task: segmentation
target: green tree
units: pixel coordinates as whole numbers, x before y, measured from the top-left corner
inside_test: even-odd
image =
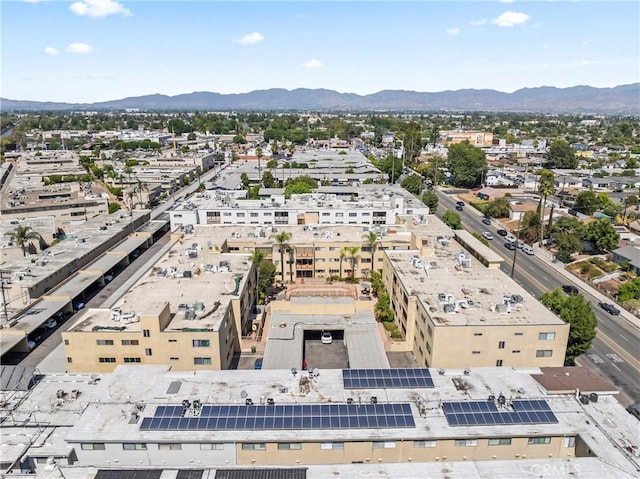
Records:
[[[419,176],[415,175],[411,175],[406,177],[402,180],[401,186],[408,191],[414,195],[418,195],[421,189],[422,180]]]
[[[553,194],[554,188],[554,173],[548,170],[544,169],[541,172],[539,182],[539,187],[538,191],[540,196],[540,202],[539,206],[540,212],[540,247],[543,247],[544,235],[544,210],[548,196]]]
[[[187,135],[187,139],[188,141],[192,141],[196,140],[197,137],[195,133],[192,132]]]
[[[265,188],[274,188],[276,185],[276,180],[273,175],[270,171],[265,171],[263,175],[262,176],[262,182]]]
[[[600,251],[610,251],[616,248],[620,238],[619,234],[607,219],[602,219],[593,221],[586,226],[586,238],[594,247]]]
[[[600,203],[596,194],[591,190],[585,190],[578,194],[575,202],[574,209],[586,215],[591,215],[600,208]]]
[[[540,215],[536,212],[532,211],[528,211],[524,213],[520,226],[519,236],[524,242],[534,244],[538,239],[540,230],[539,226],[540,220]]]
[[[283,282],[285,281],[284,260],[284,255],[285,249],[288,245],[287,243],[291,240],[292,234],[283,230],[282,232],[270,236],[274,239],[279,246],[280,255],[281,263],[281,277]]]
[[[430,214],[434,214],[437,210],[439,200],[437,194],[433,191],[430,190],[423,193],[421,200],[429,209]]]
[[[578,159],[575,155],[575,151],[571,147],[567,141],[563,140],[555,140],[550,144],[547,154],[547,164],[548,168],[555,168],[570,169],[578,167]]]
[[[452,176],[452,181],[453,185],[466,188],[472,188],[480,185],[483,177],[488,170],[488,166],[485,153],[482,149],[473,146],[467,141],[449,146],[447,158],[449,170]]]
[[[235,135],[232,140],[234,144],[246,144],[246,142],[245,138],[241,135],[237,134],[239,135]]]
[[[6,232],[5,235],[11,237],[15,241],[16,245],[20,247],[23,253],[23,256],[26,256],[26,247],[31,241],[36,240],[43,242],[42,236],[37,232],[32,230],[31,226],[26,226],[18,225],[15,230],[10,232]]]
[[[556,258],[564,263],[571,262],[573,254],[578,253],[582,251],[582,242],[580,238],[574,234],[560,232],[555,237],[557,251]]]
[[[250,182],[249,178],[247,174],[243,172],[240,177],[242,185],[246,188],[249,186]]]
[[[618,293],[618,301],[624,302],[633,299],[640,300],[640,278],[638,276],[632,280],[620,285]]]
[[[367,245],[371,251],[371,266],[370,270],[373,271],[375,270],[375,255],[377,247],[378,241],[378,235],[373,231],[368,231],[363,237],[367,244]]]
[[[262,147],[258,146],[256,149],[256,156],[258,160],[258,177],[261,178],[261,160],[264,156],[263,150]]]
[[[260,285],[260,265],[264,259],[264,255],[258,249],[254,249],[254,250],[251,256],[251,262],[254,266],[256,273],[256,277],[255,302],[255,306],[254,310],[257,314],[258,310],[258,306],[259,300],[261,296]]]
[[[588,351],[596,334],[597,320],[590,303],[585,300],[582,295],[574,295],[568,296],[563,294],[559,288],[551,292],[547,292],[541,296],[540,301],[563,320],[570,325],[570,329],[565,360],[569,364],[573,365],[577,357]]]
[[[116,203],[109,202],[108,205],[108,213],[111,214],[121,209],[121,208],[120,204]]]
[[[486,215],[490,216],[494,218],[508,218],[510,213],[510,205],[508,197],[503,197],[489,202],[486,206],[484,211]]]
[[[378,293],[377,300],[376,304],[374,308],[374,315],[377,320],[383,322],[388,322],[393,321],[394,317],[393,311],[390,306],[390,298],[387,292],[384,290]]]
[[[351,279],[354,280],[355,276],[355,272],[357,260],[360,256],[358,254],[360,250],[360,246],[351,246],[346,248],[346,251],[349,256],[351,267]]]
[[[455,230],[462,228],[460,216],[452,210],[446,210],[442,217],[442,220],[446,225]]]

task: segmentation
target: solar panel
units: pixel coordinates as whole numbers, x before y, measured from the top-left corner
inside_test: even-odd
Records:
[[[342,371],[343,375],[343,385],[345,389],[372,389],[377,388],[398,389],[421,388],[430,388],[435,387],[428,368],[403,368],[401,369],[345,369]]]
[[[529,424],[546,424],[559,423],[546,400],[512,400],[511,405],[514,410],[499,410],[493,401],[444,402],[442,406],[449,426],[496,425]]]
[[[183,416],[185,409],[181,406],[158,406],[153,417],[144,417],[140,426],[141,430],[264,430],[277,429],[281,430],[302,429],[386,428],[395,428],[416,427],[410,404],[406,403],[382,403],[378,404],[267,405],[235,406],[226,405],[220,406],[207,405],[201,408],[198,416]]]

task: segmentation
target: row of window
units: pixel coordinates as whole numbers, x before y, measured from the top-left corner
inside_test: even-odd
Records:
[[[553,351],[554,350],[536,350],[536,357],[552,357]],[[480,350],[473,350],[471,354],[476,355],[482,354]],[[516,354],[521,353],[521,350],[512,350],[512,353]]]
[[[210,347],[210,340],[192,340],[192,347]],[[95,342],[99,346],[110,346],[114,345],[114,341],[111,339],[99,339]],[[139,345],[139,340],[124,339],[120,341],[123,346],[132,345]],[[174,339],[170,339],[169,342],[178,342]]]
[[[277,450],[303,450],[303,444],[299,442],[287,442],[283,443],[277,443]],[[397,441],[375,441],[372,443],[373,449],[392,449],[397,447]],[[242,443],[242,450],[249,451],[266,451],[266,443]],[[413,442],[413,448],[434,448],[438,445],[436,440],[417,440]],[[551,437],[545,436],[540,437],[532,437],[528,438],[528,445],[547,445],[551,443]],[[340,450],[344,449],[344,442],[324,442],[320,444],[320,449],[325,450]],[[454,441],[454,447],[474,447],[478,445],[478,439],[459,439]],[[512,438],[491,438],[487,440],[489,446],[512,445]],[[145,443],[122,443],[123,450],[147,450],[149,444]],[[105,450],[105,443],[81,443],[81,450]],[[224,450],[224,443],[200,443],[200,450]],[[182,450],[182,444],[178,443],[158,443],[158,450]],[[575,447],[575,437],[563,437],[563,447]]]
[[[194,357],[193,360],[194,365],[211,365],[212,361],[211,357]],[[116,363],[117,361],[115,357],[99,357],[98,359],[99,363]],[[123,359],[124,363],[141,363],[141,357],[125,357]],[[67,356],[67,362],[72,364],[72,358]],[[175,361],[179,360],[179,357],[171,357],[170,360]],[[151,355],[149,348],[147,356]]]

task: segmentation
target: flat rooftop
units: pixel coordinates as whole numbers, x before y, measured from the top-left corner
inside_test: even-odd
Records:
[[[139,316],[158,315],[168,301],[173,318],[166,328],[170,330],[181,330],[185,328],[198,328],[217,330],[231,299],[238,297],[232,295],[238,282],[239,291],[243,291],[251,265],[249,256],[238,254],[224,254],[209,250],[205,241],[189,240],[183,243],[179,241],[134,285],[111,307],[126,312],[133,312]],[[106,327],[115,325],[111,318],[111,309],[90,309],[68,330],[73,331],[90,331],[97,327]],[[185,310],[196,303],[202,303],[204,313],[215,311],[196,320],[186,319]],[[121,324],[126,327],[126,331],[140,331],[140,322]],[[197,257],[189,257],[186,252],[196,249]],[[215,302],[221,303],[216,307]]]
[[[431,316],[435,325],[460,326],[476,325],[565,324],[562,320],[548,310],[535,298],[500,270],[487,268],[468,254],[456,241],[449,241],[446,246],[437,242],[433,245],[432,254],[419,255],[417,251],[385,251],[406,290],[419,298]],[[503,297],[519,294],[523,301],[518,304],[512,304],[506,313],[491,309],[503,303]],[[464,303],[458,303],[455,311],[445,312],[444,303],[453,303],[459,301]]]

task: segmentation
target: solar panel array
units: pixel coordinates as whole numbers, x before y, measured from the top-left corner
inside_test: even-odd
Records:
[[[186,416],[184,407],[174,405],[158,407],[153,417],[143,418],[140,428],[146,430],[271,430],[320,429],[373,428],[396,428],[415,427],[415,422],[409,403],[382,404],[373,404],[273,405],[232,405],[218,406],[206,405],[202,407],[198,416]]]
[[[343,369],[343,387],[346,389],[370,389],[379,388],[396,389],[419,388],[430,388],[435,387],[428,368],[403,368],[401,369]]]
[[[559,422],[545,400],[512,400],[513,411],[499,410],[493,401],[443,402],[442,406],[449,426],[497,425],[530,424],[550,424]]]

